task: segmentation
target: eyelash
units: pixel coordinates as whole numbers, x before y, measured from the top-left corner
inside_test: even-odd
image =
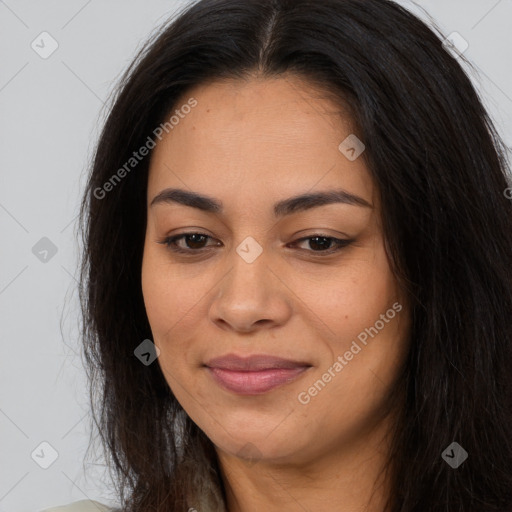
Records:
[[[187,233],[183,233],[179,235],[168,237],[158,243],[167,246],[167,248],[173,252],[191,256],[197,255],[205,252],[209,250],[207,246],[199,249],[184,249],[175,245],[175,242],[180,239],[193,235],[197,235],[212,239],[210,236],[199,232],[189,232]],[[355,240],[351,239],[341,239],[321,234],[315,234],[308,237],[300,238],[291,244],[297,244],[304,241],[316,238],[321,238],[333,241],[336,247],[321,251],[305,250],[316,256],[321,256],[319,257],[330,255],[338,252],[349,245]]]

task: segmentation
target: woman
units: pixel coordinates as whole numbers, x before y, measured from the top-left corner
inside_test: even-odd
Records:
[[[505,148],[470,81],[455,58],[431,29],[403,8],[386,0],[202,0],[190,6],[141,52],[123,78],[96,150],[81,213],[85,244],[81,286],[87,362],[93,387],[101,392],[98,429],[117,477],[122,511],[263,511],[483,512],[512,510],[511,325],[512,216],[507,190]]]

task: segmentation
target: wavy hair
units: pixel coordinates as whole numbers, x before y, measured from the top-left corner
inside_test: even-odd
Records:
[[[93,415],[124,512],[185,511],[194,506],[201,512],[226,511],[226,494],[213,444],[191,420],[171,392],[158,364],[144,365],[134,356],[134,350],[144,339],[152,339],[141,290],[141,269],[146,223],[146,195],[150,155],[110,187],[105,186],[160,125],[190,88],[219,79],[275,78],[290,73],[332,94],[342,104],[349,106],[366,148],[364,157],[379,194],[386,247],[394,275],[408,292],[411,308],[411,344],[392,396],[404,397],[394,425],[388,467],[393,483],[386,512],[510,512],[512,508],[512,205],[503,192],[509,186],[507,150],[461,63],[443,47],[441,30],[432,28],[395,2],[382,0],[202,0],[189,4],[149,38],[120,79],[94,152],[79,216],[83,247],[80,275],[81,328]],[[455,470],[442,459],[442,452],[455,440],[468,452],[468,459]]]

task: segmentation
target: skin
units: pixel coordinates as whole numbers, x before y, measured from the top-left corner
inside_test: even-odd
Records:
[[[274,79],[251,78],[245,81],[217,81],[188,90],[177,108],[193,96],[199,103],[158,143],[152,154],[148,182],[148,217],[142,269],[142,287],[147,314],[160,355],[157,360],[174,395],[193,421],[203,430],[215,446],[228,496],[229,512],[300,510],[330,512],[382,511],[389,484],[376,478],[387,457],[389,431],[393,416],[383,417],[382,407],[407,352],[408,314],[385,253],[377,191],[362,157],[350,162],[337,147],[352,131],[351,121],[335,102],[295,76],[284,76]],[[312,366],[295,380],[261,395],[243,396],[221,388],[203,365],[208,359],[230,353],[241,355],[266,354],[307,362]],[[372,207],[338,203],[325,205],[275,219],[272,205],[291,196],[341,188],[365,199]],[[349,348],[358,335],[377,321],[396,301],[404,307],[364,346],[307,404],[300,403],[297,396],[311,387]],[[224,204],[221,215],[174,203],[149,204],[156,195],[170,186],[214,197]],[[207,247],[201,256],[176,255],[162,241],[169,236],[190,232],[202,232],[213,238],[196,241],[182,238],[177,246],[192,251]],[[328,257],[311,240],[295,241],[316,234],[355,241]],[[250,235],[264,251],[250,264],[235,250]]]

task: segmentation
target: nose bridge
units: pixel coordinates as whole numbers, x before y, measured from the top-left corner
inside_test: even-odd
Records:
[[[230,257],[231,270],[221,284],[221,296],[226,297],[230,296],[242,300],[248,304],[251,302],[255,305],[265,299],[270,290],[269,288],[276,285],[270,277],[271,273],[269,268],[267,255],[262,246],[253,237],[247,237],[233,250],[233,254]]]
[[[247,237],[235,248],[230,256],[230,269],[219,284],[219,289],[213,300],[210,313],[213,321],[228,324],[234,329],[250,330],[254,324],[263,320],[275,323],[282,323],[290,313],[290,305],[271,268],[267,253],[261,245],[252,237]]]

